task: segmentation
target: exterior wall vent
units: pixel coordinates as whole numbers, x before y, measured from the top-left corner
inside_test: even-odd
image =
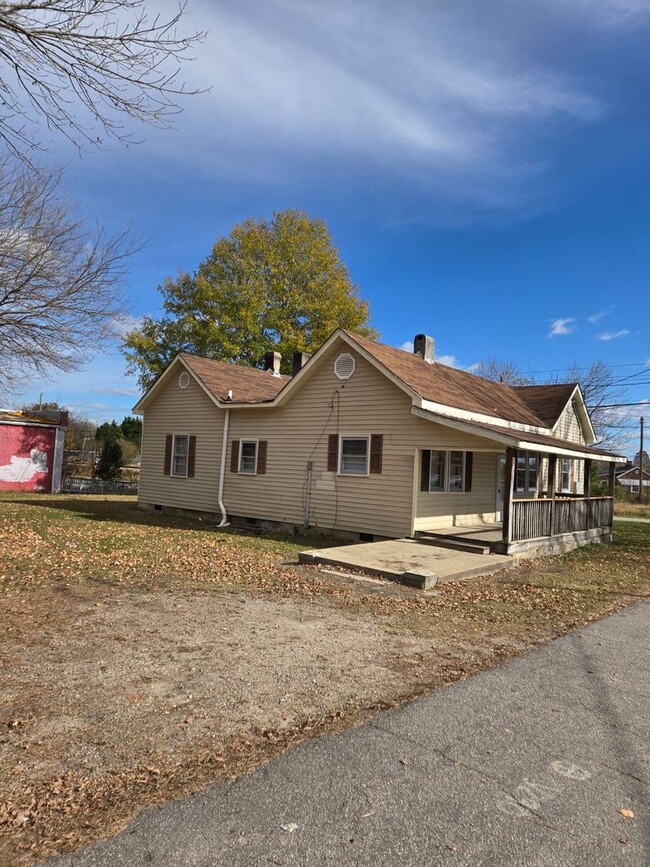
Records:
[[[334,372],[338,379],[343,380],[347,380],[351,378],[355,371],[356,363],[354,357],[349,353],[341,353],[336,359],[334,365]]]
[[[188,372],[184,370],[179,376],[178,380],[178,384],[181,389],[187,389],[190,383],[190,376]]]

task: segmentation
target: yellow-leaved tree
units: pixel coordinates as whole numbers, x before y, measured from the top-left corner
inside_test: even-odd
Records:
[[[235,226],[229,235],[218,239],[210,254],[192,274],[182,272],[174,279],[169,278],[158,288],[163,297],[164,315],[159,319],[145,317],[140,327],[126,334],[123,349],[130,373],[136,373],[143,389],[148,388],[179,351],[254,367],[259,365],[265,353],[272,349],[283,354],[283,372],[289,372],[293,351],[314,352],[338,326],[373,338],[377,333],[370,325],[369,304],[359,297],[358,290],[333,243],[326,223],[297,210],[276,211],[271,221],[249,219]]]

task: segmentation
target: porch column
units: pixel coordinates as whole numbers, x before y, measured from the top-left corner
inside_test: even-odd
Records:
[[[503,516],[502,527],[502,539],[506,546],[507,553],[507,546],[512,542],[512,504],[515,478],[516,456],[516,449],[512,448],[506,448],[506,455],[504,489]]]
[[[556,489],[557,485],[556,480],[557,456],[553,454],[549,454],[548,459],[548,490],[551,501],[550,511],[549,528],[548,536],[552,536],[554,533],[554,521],[555,509]]]
[[[586,530],[590,530],[592,521],[591,506],[591,475],[592,459],[584,459],[584,495],[586,498]]]
[[[612,530],[613,526],[614,503],[615,493],[615,473],[616,467],[615,463],[611,462],[608,468],[609,472],[608,479],[608,492],[611,499],[611,507],[609,525],[610,530]]]

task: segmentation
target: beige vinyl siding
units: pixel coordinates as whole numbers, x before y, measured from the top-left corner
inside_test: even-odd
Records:
[[[553,434],[556,437],[580,444],[586,444],[586,440],[577,414],[573,402],[569,402],[563,411],[554,429]]]
[[[387,536],[408,536],[413,530],[414,491],[419,487],[419,447],[466,449],[491,447],[485,440],[456,432],[411,415],[411,398],[357,353],[339,345],[333,347],[319,368],[286,405],[271,409],[232,409],[229,440],[263,439],[268,441],[266,476],[244,476],[227,471],[224,498],[227,511],[231,515],[303,524],[305,516],[308,462],[313,461],[311,501],[309,520],[310,526]],[[344,436],[383,435],[383,473],[356,477],[327,472],[328,436],[337,433]],[[334,361],[341,351],[351,352],[356,362],[355,374],[348,380],[342,381],[333,374]],[[494,476],[492,482],[492,510],[494,506]]]
[[[217,494],[223,424],[223,411],[219,410],[192,377],[186,390],[178,386],[178,376],[185,368],[178,362],[175,369],[171,372],[167,383],[145,411],[138,502],[209,512],[218,512]],[[185,434],[196,436],[195,478],[182,478],[164,475],[165,442],[167,434]]]
[[[491,523],[496,521],[496,488],[498,461],[498,455],[494,453],[475,451],[473,458],[472,490],[467,492],[424,492],[419,490],[419,472],[418,476],[417,515],[415,526],[416,530],[434,529],[446,526],[468,526],[486,522]]]

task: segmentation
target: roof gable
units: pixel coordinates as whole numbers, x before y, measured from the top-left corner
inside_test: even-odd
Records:
[[[511,386],[512,390],[522,399],[531,410],[548,428],[552,429],[558,421],[576,389],[576,383],[566,383],[562,384]]]
[[[287,375],[276,376],[267,371],[242,366],[192,355],[180,352],[173,360],[134,407],[133,411],[138,413],[143,411],[164,385],[179,368],[187,371],[198,383],[203,390],[217,405],[228,404],[250,405],[270,403],[291,379]],[[233,398],[228,398],[231,391]]]

